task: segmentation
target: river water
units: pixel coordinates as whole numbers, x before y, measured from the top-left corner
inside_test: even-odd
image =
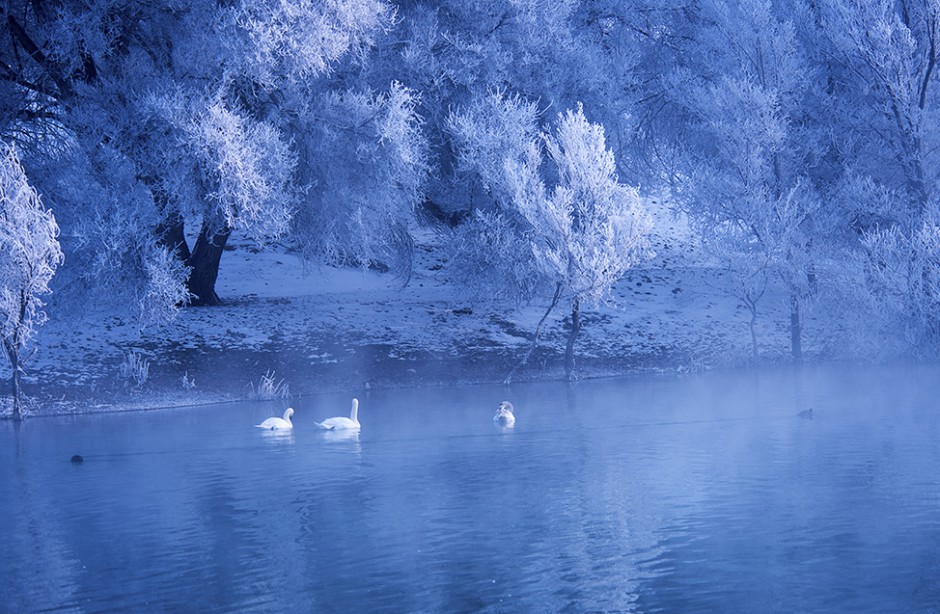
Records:
[[[284,436],[251,426],[285,409],[280,403],[233,404],[153,412],[32,419],[20,425],[0,422],[0,612],[282,611],[289,612],[940,612],[940,367],[843,367],[651,377],[585,382],[569,387],[556,383],[374,391],[360,396],[360,435],[325,436],[313,422],[348,412],[349,395],[294,399],[294,430]],[[501,431],[490,418],[504,398],[516,405],[516,428]]]

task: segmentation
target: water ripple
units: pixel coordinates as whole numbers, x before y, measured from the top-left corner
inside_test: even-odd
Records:
[[[505,433],[491,427],[492,399],[505,396],[503,388],[393,391],[363,399],[363,432],[330,436],[308,427],[315,410],[298,405],[295,431],[273,435],[250,428],[270,407],[241,406],[173,412],[30,422],[18,431],[0,423],[0,503],[3,507],[0,610],[15,612],[239,611],[500,612],[707,612],[931,611],[940,599],[940,479],[940,421],[932,402],[940,388],[935,371],[761,375],[760,386],[716,374],[696,379],[581,383],[574,391],[541,386],[513,387],[518,426]],[[813,421],[795,418],[809,397],[817,411]],[[884,395],[887,384],[921,394]],[[75,452],[86,456],[82,466],[67,462]]]

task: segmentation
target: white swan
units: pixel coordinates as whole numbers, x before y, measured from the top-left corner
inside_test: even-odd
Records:
[[[290,419],[294,412],[294,409],[289,407],[284,412],[283,418],[275,417],[266,418],[261,424],[254,425],[258,428],[273,430],[292,429],[293,425]]]
[[[360,430],[360,425],[358,418],[358,399],[352,398],[352,404],[349,418],[343,417],[332,417],[327,419],[320,423],[314,423],[320,428],[326,430],[342,430],[351,429]]]
[[[495,423],[499,426],[510,428],[514,426],[515,420],[513,412],[514,409],[512,404],[507,401],[500,402],[500,404],[493,419]]]

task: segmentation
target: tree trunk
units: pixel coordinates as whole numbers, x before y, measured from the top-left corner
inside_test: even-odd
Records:
[[[20,380],[21,372],[19,362],[18,360],[16,365],[12,370],[11,381],[13,408],[12,417],[14,421],[22,420],[21,397],[21,384]]]
[[[10,336],[2,339],[2,345],[11,367],[11,376],[12,416],[14,421],[22,421],[21,398],[21,383],[20,379],[22,371],[21,349],[21,335],[25,325],[28,301],[25,288],[20,288],[19,305],[17,319],[13,322],[14,326]]]
[[[579,309],[579,301],[575,298],[572,309],[572,324],[567,343],[565,355],[565,376],[567,381],[572,381],[574,368],[574,344],[581,329],[581,325]]]
[[[791,354],[795,363],[802,363],[801,333],[802,325],[801,321],[800,302],[798,297],[792,295],[791,300],[790,329],[791,335]]]
[[[12,402],[12,420],[17,421],[22,420],[21,401],[20,396],[20,378],[21,372],[18,348],[8,340],[3,339],[3,348],[6,354],[11,367],[11,376],[10,383]]]
[[[188,282],[188,289],[194,297],[192,304],[209,306],[220,305],[220,300],[215,291],[221,257],[225,245],[231,233],[231,229],[227,227],[214,231],[211,225],[204,221],[198,237],[187,263],[191,268],[191,272]]]
[[[756,324],[757,312],[756,307],[757,303],[745,297],[744,301],[749,310],[751,317],[749,323],[749,329],[751,337],[752,349],[752,357],[755,364],[757,364],[759,357],[759,352],[756,331]]]
[[[749,322],[749,326],[751,338],[752,346],[752,358],[755,364],[759,361],[759,352],[757,340],[756,332],[755,328],[756,316],[752,314],[751,320]]]

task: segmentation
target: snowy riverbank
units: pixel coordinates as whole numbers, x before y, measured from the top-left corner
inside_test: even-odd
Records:
[[[127,319],[96,316],[92,306],[81,319],[52,320],[43,328],[37,352],[25,379],[26,391],[36,402],[34,414],[135,409],[187,405],[247,398],[266,372],[273,371],[294,396],[330,391],[358,392],[368,388],[502,381],[523,354],[547,303],[540,302],[515,310],[455,299],[441,272],[439,256],[430,239],[418,247],[414,274],[405,286],[388,273],[324,267],[307,271],[297,257],[279,250],[257,253],[248,242],[233,241],[234,249],[224,254],[217,288],[225,304],[219,307],[183,309],[172,327],[142,333]],[[577,376],[585,378],[644,372],[679,372],[748,363],[750,347],[746,310],[723,287],[723,272],[706,266],[679,266],[681,251],[691,249],[668,227],[654,242],[656,258],[629,273],[616,287],[612,304],[582,310],[584,327],[577,343]],[[567,331],[561,308],[547,321],[540,346],[514,381],[561,379]],[[788,344],[784,301],[769,299],[757,327],[766,360],[784,360]],[[148,362],[147,379],[140,385],[120,366],[133,351]],[[810,333],[806,338],[808,354],[821,353]]]

